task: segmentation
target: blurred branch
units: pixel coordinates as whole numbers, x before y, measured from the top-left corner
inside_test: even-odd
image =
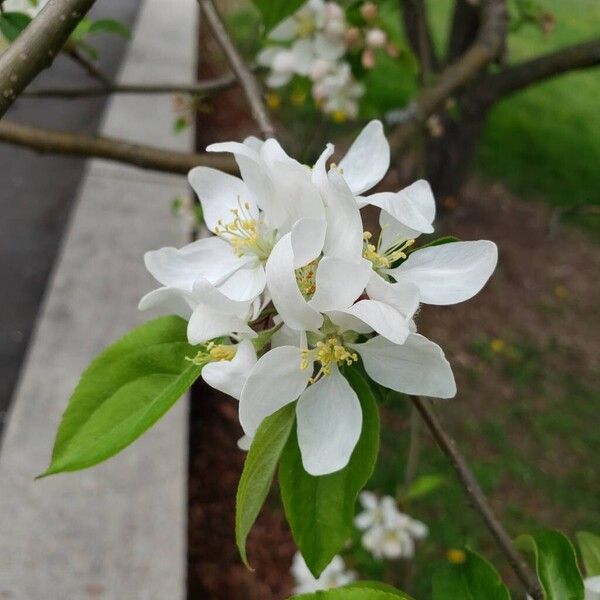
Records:
[[[37,75],[41,71],[50,65],[73,31],[94,3],[94,0],[60,0],[47,3],[40,12],[12,44],[0,56],[0,119],[18,96]]]
[[[469,47],[476,37],[480,21],[478,6],[466,0],[456,0],[452,17],[452,21],[450,33],[448,40],[447,63],[451,63],[458,58]]]
[[[224,90],[232,87],[239,81],[233,73],[220,77],[200,81],[194,84],[157,83],[151,84],[111,84],[102,87],[96,86],[57,88],[41,88],[30,90],[25,90],[21,95],[22,97],[37,98],[57,98],[72,99],[101,96],[113,94],[176,94],[201,95]]]
[[[427,17],[426,7],[423,0],[401,0],[401,9],[405,31],[411,47],[420,62],[422,74],[426,75],[436,70],[439,65],[435,50]]]
[[[256,79],[242,58],[230,37],[216,9],[212,0],[198,0],[200,7],[215,38],[221,47],[227,58],[233,71],[239,80],[247,98],[255,120],[264,137],[269,138],[274,136],[275,130],[263,101],[260,88]]]
[[[75,48],[63,49],[64,54],[65,54],[84,69],[92,79],[96,80],[106,87],[111,85],[109,77],[103,73],[101,69],[90,59],[82,54]]]
[[[544,596],[536,576],[527,565],[522,557],[515,548],[509,535],[496,516],[467,463],[465,459],[458,449],[455,442],[444,430],[428,400],[415,396],[409,397],[429,429],[439,447],[448,457],[475,509],[480,515],[515,573],[519,578],[530,595],[536,600],[543,600]]]
[[[507,68],[497,73],[487,75],[477,82],[473,93],[479,95],[482,99],[490,104],[499,99],[531,85],[552,77],[574,70],[583,69],[600,65],[600,37],[590,41],[558,50]]]
[[[449,98],[477,76],[485,66],[494,60],[503,49],[507,23],[507,14],[504,0],[481,0],[481,24],[475,41],[458,60],[447,66],[440,74],[436,82],[424,88],[404,111],[407,116],[390,136],[390,143],[396,152],[404,150],[413,137],[419,133],[429,116],[439,108]],[[391,120],[398,116],[392,113]]]
[[[44,129],[20,124],[5,120],[0,122],[0,141],[29,148],[42,153],[51,153],[77,156],[101,158],[132,165],[140,168],[179,174],[186,174],[194,167],[200,165],[211,167],[232,173],[237,172],[234,161],[230,157],[205,153],[187,153],[130,142],[116,138],[79,134],[62,131]]]

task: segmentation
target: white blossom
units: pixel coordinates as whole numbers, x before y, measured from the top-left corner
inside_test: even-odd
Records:
[[[291,568],[291,572],[294,578],[295,584],[293,591],[296,594],[301,594],[340,587],[349,584],[357,579],[357,575],[354,571],[348,570],[341,556],[336,555],[329,564],[322,572],[318,578],[314,577],[308,568],[300,552],[297,552],[294,557]]]
[[[359,497],[364,510],[355,517],[355,527],[364,532],[361,539],[363,546],[377,558],[395,559],[400,558],[410,558],[414,555],[415,545],[415,540],[423,539],[429,533],[426,525],[400,512],[394,499],[390,496],[383,496],[380,500],[373,492],[363,491]]]

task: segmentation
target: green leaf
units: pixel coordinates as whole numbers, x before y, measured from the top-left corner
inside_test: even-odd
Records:
[[[289,438],[282,455],[279,473],[279,480],[284,508],[295,542],[302,554],[310,571],[317,577],[344,545],[351,533],[356,497],[371,475],[376,461],[379,445],[379,417],[375,399],[368,385],[356,368],[344,369],[344,374],[359,397],[363,414],[363,429],[359,440],[346,467],[338,472],[319,477],[311,476],[304,470],[295,433]]]
[[[256,433],[245,461],[244,468],[239,483],[236,498],[236,542],[244,564],[249,567],[246,551],[246,539],[258,515],[270,489],[276,467],[284,447],[289,437],[295,417],[296,404],[292,403],[285,406],[262,422]]]
[[[177,116],[173,123],[173,132],[177,134],[188,128],[190,125],[190,123],[185,117],[181,116]]]
[[[406,502],[422,498],[434,492],[444,485],[445,480],[442,476],[435,474],[428,474],[415,479],[404,493],[402,496],[402,500]]]
[[[202,367],[185,359],[197,354],[197,349],[187,343],[185,320],[171,316],[153,320],[134,329],[99,355],[84,372],[64,412],[55,441],[51,463],[42,476],[90,467],[116,454],[130,444],[155,423],[181,396],[199,376]]]
[[[600,575],[600,536],[587,532],[577,532],[576,535],[586,573],[586,577],[591,577]]]
[[[413,247],[409,249],[408,253],[425,248],[437,246],[460,241],[460,239],[454,236],[448,235],[449,236],[444,236],[431,241],[421,246]]]
[[[279,23],[287,17],[291,15],[307,1],[305,0],[253,0],[254,4],[260,12],[265,26],[265,33],[269,32]]]
[[[464,561],[459,563],[445,563],[434,572],[432,582],[432,600],[455,600],[459,599],[470,600],[510,600],[510,594],[493,565],[473,551],[466,549],[464,553]]]
[[[394,595],[394,597],[403,599],[404,600],[413,600],[410,596],[394,587],[384,582],[368,580],[354,582],[345,586],[345,589],[365,588],[369,590],[373,590],[385,592]]]
[[[294,596],[288,600],[398,600],[398,598],[408,600],[412,599],[398,590],[389,591],[386,585],[386,589],[381,589],[370,587],[365,587],[355,584],[343,587],[296,596]]]
[[[124,24],[116,20],[110,19],[101,19],[92,22],[88,27],[87,32],[89,35],[103,33],[111,33],[116,34],[128,39],[131,37],[130,29]]]
[[[546,600],[584,600],[584,589],[582,577],[578,567],[575,551],[570,541],[562,533],[552,530],[544,530],[538,533],[521,535],[515,540],[515,544],[518,549],[532,557],[538,577],[544,590]]]
[[[30,16],[24,13],[18,12],[4,12],[0,14],[0,31],[9,42],[13,42],[28,25],[32,20]]]

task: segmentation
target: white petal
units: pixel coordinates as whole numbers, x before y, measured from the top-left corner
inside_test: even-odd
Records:
[[[363,227],[360,213],[351,191],[339,170],[334,168],[329,171],[328,178],[328,185],[324,191],[325,211],[328,225],[324,248],[324,253],[331,256],[358,261],[362,257],[363,245]]]
[[[298,441],[302,456],[303,466],[309,474],[317,476],[335,472],[345,467],[360,436],[362,425],[362,411],[357,395],[344,377],[335,366],[331,374],[323,377],[304,391],[299,398],[297,408],[297,427]]]
[[[306,337],[303,333],[292,329],[283,324],[281,328],[272,335],[271,342],[271,348],[275,348],[281,346],[290,346],[305,347],[306,343],[305,341]]]
[[[281,238],[274,247],[266,264],[266,275],[268,288],[271,294],[273,302],[279,314],[285,323],[294,330],[318,330],[324,320],[320,313],[308,305],[298,288],[294,268],[294,258],[290,232]]]
[[[293,44],[291,48],[291,53],[294,60],[294,69],[297,74],[307,76],[315,59],[315,56],[313,52],[313,45],[311,41],[307,39],[300,39]]]
[[[390,158],[390,149],[384,134],[382,123],[377,120],[373,120],[365,126],[350,148],[348,152],[339,164],[343,171],[345,180],[354,194],[358,195],[372,188],[383,178],[389,168]]]
[[[322,312],[348,308],[363,292],[372,273],[371,264],[365,259],[358,263],[326,256],[321,259],[318,265],[316,275],[316,290],[309,303],[314,309]]]
[[[376,206],[387,212],[394,218],[402,224],[420,233],[432,233],[434,230],[430,222],[401,192],[397,193],[383,192],[368,196],[367,200],[369,204]]]
[[[359,495],[359,500],[361,504],[365,509],[374,510],[378,507],[379,503],[378,499],[375,493],[367,490],[363,490]]]
[[[254,300],[264,291],[266,283],[266,277],[264,269],[262,265],[256,261],[251,261],[231,274],[218,288],[224,295],[231,299],[241,301]]]
[[[340,58],[344,54],[346,47],[343,39],[340,38],[336,39],[332,39],[318,32],[314,39],[314,50],[317,55],[322,58],[330,61],[334,61]]]
[[[163,313],[178,315],[187,320],[189,319],[192,313],[192,308],[195,304],[190,294],[179,289],[166,287],[161,287],[146,294],[140,301],[138,305],[139,310],[148,310],[156,307],[160,308]]]
[[[155,279],[165,286],[176,287],[183,289],[191,290],[193,283],[200,276],[216,284],[226,278],[243,264],[239,257],[234,254],[230,245],[222,239],[213,236],[198,240],[179,249],[171,247],[166,247],[144,253],[144,261],[147,269]]]
[[[275,412],[285,405],[296,400],[305,388],[312,373],[312,368],[301,370],[301,355],[300,348],[293,346],[282,346],[269,351],[260,358],[252,370],[242,390],[239,409],[240,422],[246,434],[253,436],[263,419]]]
[[[367,510],[358,514],[354,519],[354,524],[357,529],[361,530],[365,530],[371,527],[374,523],[373,512],[369,510]]]
[[[188,342],[193,345],[203,343],[218,337],[224,336],[233,333],[244,333],[250,336],[255,335],[252,329],[246,324],[245,320],[232,314],[220,312],[204,304],[199,304],[194,310],[188,323],[187,332]]]
[[[247,451],[250,449],[253,439],[246,435],[244,435],[238,439],[237,444],[237,445],[240,450]]]
[[[388,271],[398,283],[412,283],[420,289],[421,302],[430,304],[447,305],[465,301],[479,292],[492,274],[497,264],[497,248],[494,243],[486,240],[457,242],[420,249],[410,254],[407,260],[398,267]]]
[[[277,88],[285,86],[286,84],[290,82],[293,76],[293,73],[281,72],[270,72],[267,76],[265,80],[268,87],[273,88]]]
[[[299,268],[306,265],[318,257],[322,251],[326,233],[327,224],[325,220],[304,218],[297,221],[294,225],[291,231],[291,241],[294,258],[294,268]]]
[[[194,282],[193,289],[193,295],[198,301],[213,310],[241,318],[245,317],[249,314],[251,305],[250,301],[241,301],[230,298],[205,279],[198,279]]]
[[[269,33],[268,38],[274,41],[287,41],[291,40],[296,36],[297,30],[295,19],[292,17],[288,17],[282,21]]]
[[[202,370],[201,375],[205,382],[212,387],[238,400],[239,400],[243,386],[251,370],[257,361],[255,349],[251,341],[247,340],[243,340],[237,347],[235,357],[230,361],[225,360],[208,363]]]
[[[204,219],[208,228],[214,232],[218,220],[222,219],[224,223],[232,222],[233,218],[231,210],[239,208],[239,202],[250,204],[250,212],[253,218],[258,219],[258,213],[251,194],[246,185],[241,179],[214,169],[206,167],[196,167],[188,173],[188,181],[198,196],[202,205]]]
[[[401,393],[442,398],[450,398],[456,395],[456,386],[450,365],[439,346],[419,334],[410,334],[403,345],[394,344],[379,335],[362,344],[355,344],[351,347],[361,355],[367,374],[378,383]]]
[[[417,239],[421,234],[421,232],[410,228],[404,225],[386,211],[382,210],[379,217],[379,223],[381,232],[379,242],[380,250],[384,252],[393,246],[410,239]]]
[[[369,300],[361,300],[349,308],[343,311],[367,324],[373,329],[396,344],[403,344],[410,331],[410,323],[415,312],[418,307],[419,297],[418,289],[413,285],[390,284],[373,272],[366,288]],[[355,327],[351,328],[358,331]]]
[[[328,184],[327,167],[327,162],[334,152],[334,144],[328,143],[316,162],[315,163],[312,170],[312,181],[322,193],[326,192]]]
[[[592,576],[594,577],[589,577],[584,580],[585,600],[600,600],[600,576]]]
[[[338,311],[329,311],[325,314],[330,318],[332,322],[344,331],[353,331],[361,334],[365,334],[373,332],[373,328],[357,317],[346,312]]]

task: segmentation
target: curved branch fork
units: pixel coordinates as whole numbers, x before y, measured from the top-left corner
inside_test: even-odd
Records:
[[[474,508],[479,514],[515,573],[519,578],[530,595],[536,600],[543,600],[543,594],[536,576],[527,565],[522,557],[515,548],[509,535],[495,514],[464,457],[458,449],[454,440],[444,430],[429,401],[423,398],[415,396],[409,396],[412,402],[430,431],[440,449],[448,457]]]

